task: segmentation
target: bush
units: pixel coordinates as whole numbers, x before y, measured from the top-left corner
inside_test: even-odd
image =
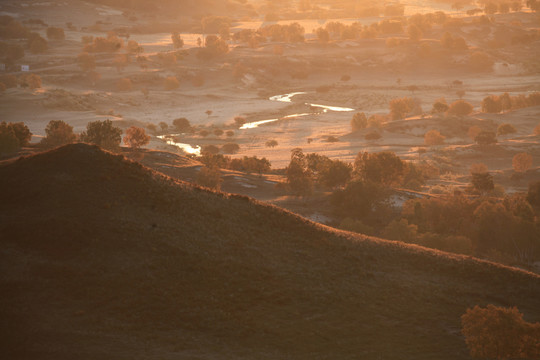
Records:
[[[494,187],[493,176],[487,172],[482,172],[484,173],[471,173],[472,177],[471,182],[474,188],[482,193],[485,193],[490,191],[494,189]]]
[[[202,147],[201,154],[205,155],[206,154],[215,155],[219,153],[219,149],[217,146],[213,145],[206,145]]]
[[[45,129],[46,137],[42,139],[41,144],[47,147],[54,147],[72,143],[76,140],[76,136],[73,132],[73,127],[61,120],[51,120],[47,125]]]
[[[124,144],[132,148],[136,149],[149,143],[150,137],[146,133],[144,129],[139,127],[132,126],[126,130],[126,134],[123,139]]]
[[[234,119],[234,121],[236,125],[236,126],[241,127],[246,123],[246,119],[245,118],[240,116],[236,116]]]
[[[467,309],[466,313],[461,317],[462,331],[471,356],[474,358],[486,358],[499,359],[522,358],[534,359],[540,357],[540,323],[529,323],[523,320],[523,316],[516,307],[510,308],[499,307],[489,304],[485,309],[477,306],[471,309]]]
[[[80,134],[80,140],[83,142],[94,144],[108,150],[116,150],[120,147],[122,131],[120,128],[114,127],[112,121],[108,120],[103,121],[99,121],[89,122],[87,125],[87,130]]]
[[[218,137],[223,135],[224,131],[221,129],[214,129],[213,131],[214,135]]]
[[[46,31],[47,38],[53,40],[64,40],[65,38],[64,30],[62,28],[56,27],[48,27]]]
[[[501,101],[499,97],[495,95],[491,95],[486,97],[485,97],[482,102],[482,111],[486,113],[500,113],[502,110],[502,106]]]
[[[22,122],[17,122],[19,123],[8,123],[7,126],[11,128],[13,131],[18,141],[20,147],[21,146],[27,146],[31,140],[32,134],[27,126]]]
[[[119,50],[123,47],[124,43],[122,39],[118,38],[114,33],[110,33],[107,37],[108,38],[100,37],[93,38],[92,43],[89,43],[84,46],[83,51],[91,53],[98,52],[107,52],[111,53]]]

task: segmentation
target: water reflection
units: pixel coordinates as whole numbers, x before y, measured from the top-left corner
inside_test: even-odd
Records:
[[[173,137],[180,135],[178,134],[171,134],[169,135],[162,135],[156,136],[159,138],[166,141],[167,144],[175,146],[179,148],[185,152],[185,153],[192,154],[199,156],[201,155],[201,147],[197,144],[194,148],[192,145],[184,143],[176,142]]]

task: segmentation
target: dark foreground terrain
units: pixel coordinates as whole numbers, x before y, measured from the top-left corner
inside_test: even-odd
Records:
[[[272,206],[262,204],[244,197],[210,192],[171,179],[132,162],[89,145],[75,144],[0,165],[0,339],[1,357],[7,359],[433,359],[465,359],[470,357],[460,330],[460,316],[473,305],[517,306],[528,322],[540,321],[540,276],[474,259],[332,230]]]

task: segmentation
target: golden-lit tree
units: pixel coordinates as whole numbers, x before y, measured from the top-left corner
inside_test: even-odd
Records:
[[[51,120],[47,125],[45,129],[46,137],[41,140],[41,144],[47,147],[53,147],[71,143],[75,141],[77,136],[74,134],[72,126],[61,120]]]
[[[441,135],[439,131],[437,130],[430,130],[424,134],[424,141],[425,145],[431,146],[436,145],[440,145],[444,144],[445,138],[445,136]]]
[[[515,172],[517,172],[521,173],[525,172],[531,168],[533,160],[532,155],[524,152],[515,155],[512,160],[512,165]]]
[[[461,316],[462,332],[465,336],[466,343],[470,351],[470,355],[474,358],[491,359],[538,359],[540,355],[540,323],[529,323],[523,320],[523,315],[516,307],[510,308],[499,307],[489,304],[485,309],[478,306],[468,310]]]
[[[129,147],[137,149],[149,143],[150,139],[150,136],[146,134],[145,129],[136,126],[132,126],[126,130],[126,134],[123,139],[124,144]]]

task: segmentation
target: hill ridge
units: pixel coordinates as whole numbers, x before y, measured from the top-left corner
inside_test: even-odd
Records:
[[[0,285],[5,295],[0,304],[2,351],[9,357],[69,358],[76,354],[79,358],[90,359],[106,355],[111,359],[192,357],[229,359],[322,358],[418,358],[465,359],[469,356],[460,332],[460,317],[468,307],[490,303],[501,306],[518,306],[528,321],[540,321],[536,298],[540,296],[540,276],[524,271],[478,260],[330,229],[276,207],[250,199],[190,186],[91,145],[74,144],[0,165],[0,263],[2,267]]]

